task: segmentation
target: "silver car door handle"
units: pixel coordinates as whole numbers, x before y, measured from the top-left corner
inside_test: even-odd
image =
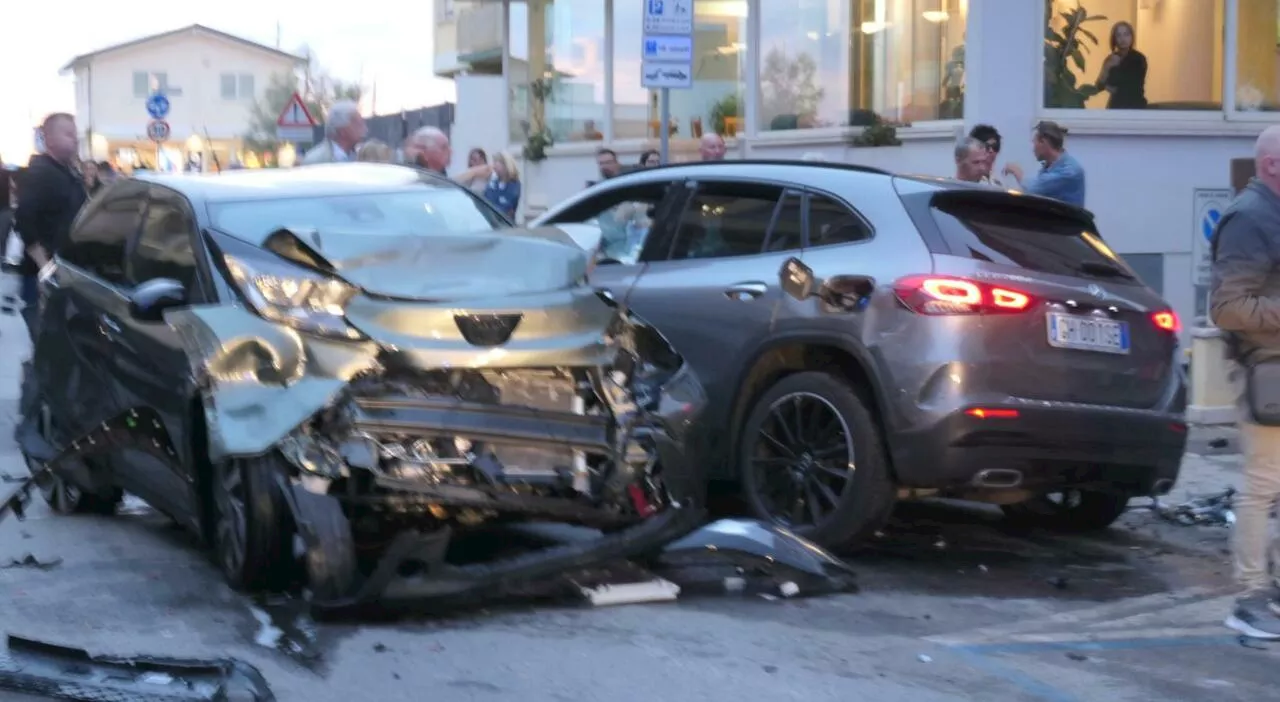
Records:
[[[767,292],[768,288],[764,283],[756,282],[749,282],[732,285],[725,290],[725,295],[731,299],[747,301],[757,298],[763,295]]]
[[[100,316],[100,320],[102,324],[106,329],[116,333],[120,333],[121,329],[118,322],[117,322],[111,317],[105,314]]]

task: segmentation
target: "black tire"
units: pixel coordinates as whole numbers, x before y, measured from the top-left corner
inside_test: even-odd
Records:
[[[1022,526],[1037,527],[1064,532],[1082,533],[1106,530],[1126,511],[1131,496],[1125,493],[1079,490],[1069,490],[1038,497],[1025,502],[1001,506],[1008,520]]]
[[[878,422],[865,396],[839,376],[821,372],[802,372],[785,377],[768,389],[755,403],[742,428],[738,444],[738,468],[748,509],[759,519],[781,524],[825,547],[844,550],[860,545],[874,535],[890,517],[897,496]],[[796,430],[793,437],[797,450],[784,450],[780,441],[771,438],[770,427],[783,431],[778,421],[788,401],[798,410],[813,401],[816,415],[832,417],[821,425],[832,426],[844,437],[844,452],[836,448],[816,449],[816,439],[805,438],[829,432]],[[796,503],[803,503],[801,519],[785,518],[766,493],[781,483],[784,489],[796,489],[799,482],[804,493],[790,503],[793,516]],[[833,493],[837,496],[827,512],[814,519],[811,505],[830,501]],[[852,475],[839,467],[847,463],[853,464]],[[838,493],[830,481],[841,480]],[[833,449],[838,454],[827,460]],[[828,489],[822,490],[815,478]],[[833,439],[832,448],[840,443]]]
[[[299,520],[305,520],[314,531],[316,545],[309,547],[304,558],[307,583],[316,601],[338,600],[355,594],[359,572],[354,538],[350,524],[340,505],[330,497],[295,490],[294,494],[300,513]]]
[[[216,559],[228,582],[234,588],[244,591],[278,591],[289,587],[294,570],[291,550],[293,531],[291,515],[280,491],[277,476],[286,474],[287,467],[282,458],[273,453],[261,457],[224,461],[215,465],[211,488],[214,526],[213,543]]]

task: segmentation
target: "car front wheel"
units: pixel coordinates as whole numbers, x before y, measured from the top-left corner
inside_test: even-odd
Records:
[[[280,492],[277,476],[285,474],[284,460],[273,453],[262,457],[222,461],[214,467],[212,494],[215,518],[213,543],[219,565],[230,584],[237,589],[250,591],[283,589],[289,585],[293,561],[291,550],[292,530],[287,506]]]
[[[757,400],[742,429],[738,445],[739,466],[745,500],[755,517],[782,525],[824,546],[841,549],[855,546],[872,536],[889,519],[895,500],[895,490],[877,419],[870,409],[866,397],[840,377],[822,372],[802,372],[780,379]]]
[[[1126,511],[1130,498],[1129,494],[1073,489],[1037,497],[1029,501],[1001,507],[1007,518],[1020,524],[1067,532],[1086,532],[1103,530],[1109,527]]]

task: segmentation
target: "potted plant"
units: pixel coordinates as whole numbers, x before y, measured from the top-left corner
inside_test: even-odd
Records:
[[[728,120],[738,118],[741,114],[740,108],[741,104],[739,96],[735,93],[724,96],[713,105],[711,114],[713,129],[717,134],[728,137],[736,136],[736,133],[729,133]]]
[[[850,146],[857,147],[868,147],[899,146],[902,142],[896,135],[896,128],[911,125],[885,120],[881,115],[875,115],[871,124],[864,126],[861,131],[851,133],[847,141]]]
[[[553,93],[553,83],[551,79],[545,77],[532,81],[529,85],[529,92],[531,100],[530,122],[526,137],[526,142],[522,150],[525,160],[531,163],[537,163],[547,158],[547,149],[554,145],[554,138],[545,121],[545,109],[546,103]]]
[[[1090,16],[1077,0],[1075,8],[1056,14],[1064,21],[1060,30],[1053,27],[1054,13],[1052,0],[1045,0],[1045,13],[1046,21],[1044,46],[1045,106],[1051,108],[1084,108],[1087,100],[1100,92],[1100,88],[1090,82],[1078,86],[1076,74],[1072,70],[1083,72],[1085,68],[1085,56],[1091,45],[1098,46],[1098,37],[1084,25],[1090,23],[1107,20],[1101,15]]]

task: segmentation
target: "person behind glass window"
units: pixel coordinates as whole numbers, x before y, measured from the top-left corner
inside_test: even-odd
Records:
[[[971,137],[965,137],[958,141],[955,147],[954,153],[956,165],[956,172],[955,179],[962,181],[978,183],[987,175],[988,162],[986,146],[980,141]]]
[[[642,168],[647,168],[660,165],[660,155],[658,151],[650,149],[643,151],[639,158],[639,166]]]
[[[513,159],[507,154],[503,152],[497,152],[493,155],[492,174],[484,193],[484,198],[508,218],[514,222],[521,194],[521,187],[517,167]]]
[[[1065,150],[1066,130],[1056,123],[1047,120],[1039,122],[1033,130],[1032,139],[1033,152],[1037,160],[1043,164],[1041,170],[1034,176],[1025,179],[1023,169],[1017,164],[1009,163],[1004,169],[1004,175],[1011,175],[1025,192],[1055,199],[1080,207],[1085,205],[1085,173],[1082,165]]]
[[[1106,90],[1109,94],[1107,109],[1144,109],[1148,106],[1145,94],[1145,84],[1148,68],[1147,58],[1134,48],[1135,36],[1134,28],[1129,22],[1121,21],[1113,25],[1110,36],[1111,53],[1106,59],[1096,82],[1098,87]]]
[[[969,132],[969,137],[976,139],[984,145],[987,160],[985,169],[986,173],[980,181],[1000,187],[1004,184],[994,175],[996,171],[995,164],[1001,150],[1002,138],[996,127],[986,124],[978,124]]]

